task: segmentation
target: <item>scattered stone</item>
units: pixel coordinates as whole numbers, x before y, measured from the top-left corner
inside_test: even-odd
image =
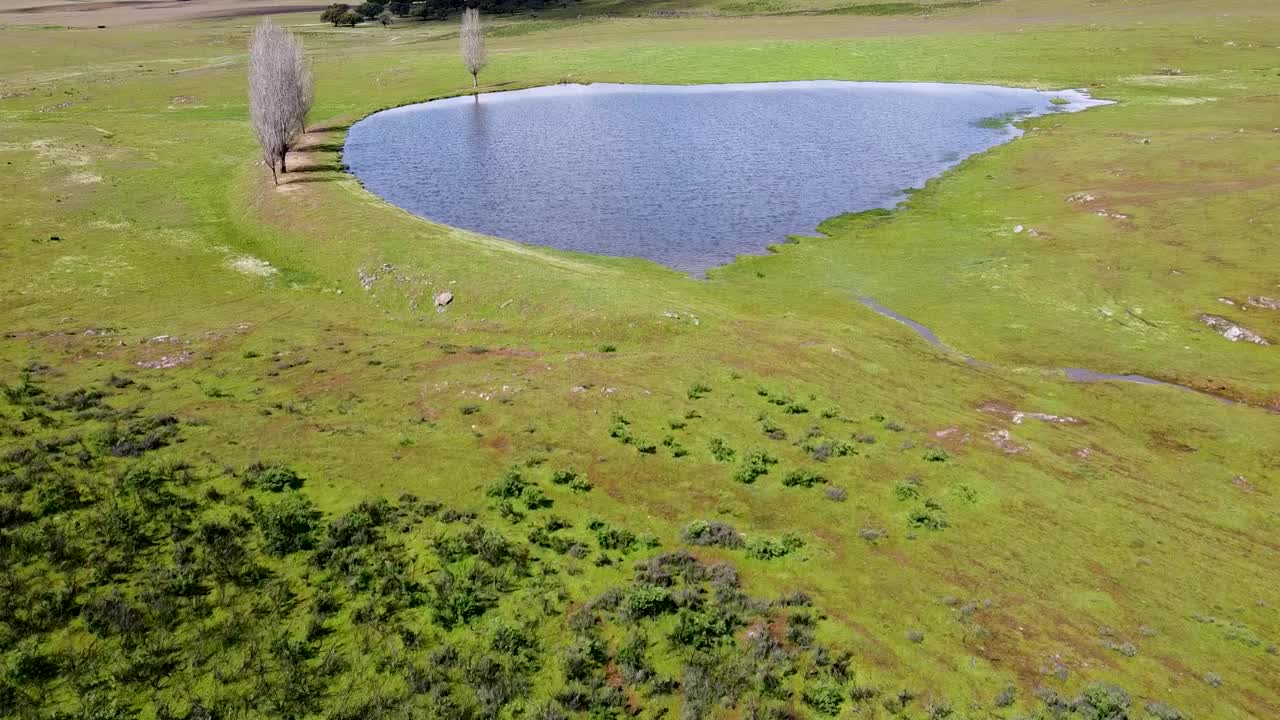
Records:
[[[1020,225],[1016,225],[1012,231],[1016,234],[1021,234],[1024,230],[1024,226]]]
[[[1247,300],[1248,304],[1255,307],[1271,310],[1280,310],[1280,299],[1263,296],[1249,296]]]
[[[435,295],[434,302],[437,313],[443,313],[453,300],[454,297],[452,292],[448,291],[444,291]]]
[[[246,255],[233,258],[229,262],[229,266],[236,271],[246,274],[262,277],[270,277],[277,274],[278,270],[272,266],[269,262],[255,257]]]
[[[1242,475],[1237,475],[1232,480],[1232,484],[1239,489],[1249,492],[1253,492],[1255,489],[1253,485]]]
[[[1132,219],[1132,216],[1124,213],[1113,212],[1105,209],[1103,209],[1096,212],[1097,216],[1114,219],[1125,220]]]
[[[1024,452],[1029,449],[1028,447],[1014,442],[1008,430],[995,430],[986,435],[996,447],[1006,454],[1019,454]]]
[[[663,316],[669,319],[677,320],[681,320],[686,316],[682,316],[681,313],[673,311],[663,311]],[[700,322],[696,315],[689,313],[687,316],[689,322],[693,325],[698,326]]]
[[[379,268],[367,274],[363,268],[358,268],[357,271],[361,287],[367,292],[372,290],[374,285],[382,276],[390,274],[394,271],[394,266],[389,263],[385,263]]]
[[[1218,302],[1231,306],[1235,306],[1236,304],[1232,299],[1222,297],[1217,298]]]
[[[1199,320],[1206,325],[1230,341],[1235,342],[1243,341],[1265,346],[1270,344],[1267,340],[1256,333],[1223,317],[1209,314],[1201,314]]]
[[[1091,449],[1087,447],[1082,447],[1075,451],[1074,455],[1078,458],[1082,460],[1087,460],[1091,457],[1092,453]]]
[[[192,353],[188,351],[182,351],[176,355],[168,356],[162,356],[153,360],[137,361],[135,366],[146,369],[168,369],[189,363],[193,357]]]
[[[982,412],[1007,415],[1014,424],[1022,424],[1024,419],[1029,418],[1057,424],[1081,424],[1080,420],[1070,416],[1058,416],[1046,413],[1018,411],[1007,407],[997,402],[989,402],[978,408]]]
[[[1088,203],[1097,200],[1096,196],[1088,193],[1080,192],[1082,193],[1076,193],[1070,196],[1065,200],[1069,203]]]

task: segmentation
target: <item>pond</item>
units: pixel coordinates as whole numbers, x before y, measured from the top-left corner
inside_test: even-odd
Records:
[[[792,234],[811,232],[823,220],[839,214],[896,205],[905,193],[969,156],[1017,136],[1011,119],[1082,109],[1100,103],[1077,91],[1050,92],[977,85],[819,81],[695,86],[563,85],[442,100],[378,112],[351,126],[342,159],[369,191],[412,213],[437,222],[511,240],[574,251],[645,258],[695,276],[744,254],[758,254]]]

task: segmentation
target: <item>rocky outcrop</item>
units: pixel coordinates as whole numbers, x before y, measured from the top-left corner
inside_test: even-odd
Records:
[[[1270,344],[1267,340],[1255,332],[1228,319],[1220,316],[1209,314],[1201,314],[1199,320],[1225,338],[1233,342],[1238,342],[1242,341],[1264,346]]]

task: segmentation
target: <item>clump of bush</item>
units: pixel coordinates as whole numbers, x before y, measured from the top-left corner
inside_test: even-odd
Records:
[[[900,501],[912,500],[917,499],[921,496],[921,480],[916,476],[910,476],[897,482],[894,487],[893,492],[895,497]]]
[[[761,476],[768,474],[770,466],[777,464],[778,459],[763,451],[757,450],[752,452],[744,459],[743,463],[733,476],[735,481],[745,484],[752,484]]]
[[[761,430],[765,436],[773,440],[785,440],[787,436],[786,431],[766,416],[761,416]]]
[[[685,527],[682,532],[682,539],[689,544],[707,546],[716,546],[728,548],[738,548],[744,545],[744,537],[730,525],[717,521],[696,520]]]
[[[949,455],[942,448],[934,447],[930,447],[924,452],[923,459],[929,462],[944,462],[949,459]]]
[[[502,499],[518,499],[526,488],[530,486],[529,482],[525,480],[519,468],[513,466],[506,471],[502,478],[490,484],[486,489],[486,496]]]
[[[933,530],[942,530],[949,526],[942,507],[936,500],[929,498],[923,504],[913,509],[908,516],[908,523],[909,527]]]
[[[581,493],[589,492],[594,486],[582,475],[572,470],[562,469],[554,472],[551,479],[552,483],[557,485],[566,486],[573,491]]]
[[[588,529],[595,533],[598,544],[601,550],[618,550],[624,552],[630,552],[637,543],[638,539],[632,531],[624,528],[616,528],[600,520],[592,520],[588,525]]]
[[[263,537],[263,547],[270,555],[283,556],[299,551],[311,549],[314,545],[314,535],[320,524],[321,514],[303,494],[291,494],[278,501],[259,505],[255,512],[255,521]]]
[[[717,462],[731,462],[735,456],[735,451],[727,444],[725,440],[719,437],[712,437],[709,442],[709,449],[712,456]]]
[[[822,476],[810,470],[804,469],[796,469],[788,472],[783,478],[783,485],[787,487],[796,487],[811,488],[817,485],[826,484],[827,480]]]
[[[306,481],[298,473],[288,466],[281,464],[267,464],[256,462],[247,467],[244,473],[243,480],[243,486],[263,491],[277,493],[287,490],[295,490],[300,489]]]
[[[806,688],[803,694],[804,701],[817,712],[823,715],[834,716],[839,714],[844,702],[844,692],[842,687],[830,680],[818,682]]]
[[[788,533],[777,539],[765,537],[755,538],[746,542],[746,553],[752,558],[764,560],[782,558],[805,546],[804,541],[794,534]]]

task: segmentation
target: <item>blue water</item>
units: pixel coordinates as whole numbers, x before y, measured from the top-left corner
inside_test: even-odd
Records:
[[[843,213],[896,205],[905,193],[972,154],[1013,138],[1017,131],[991,119],[1080,109],[1096,103],[1073,91],[1053,93],[990,86],[822,81],[708,86],[564,85],[438,101],[376,113],[350,128],[343,160],[368,190],[417,215],[449,225],[520,242],[591,253],[642,257],[697,276],[742,254],[759,254],[792,234],[810,232],[824,219]],[[1052,96],[1071,101],[1066,105],[1052,105]]]

